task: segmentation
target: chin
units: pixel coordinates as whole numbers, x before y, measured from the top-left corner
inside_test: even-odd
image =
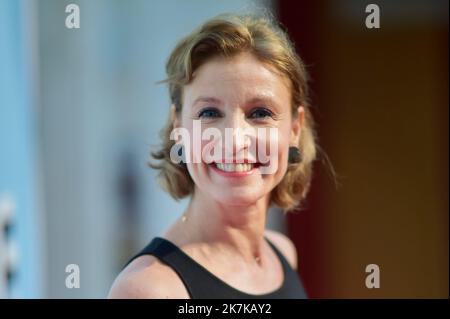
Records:
[[[229,189],[227,190],[223,190],[219,193],[214,196],[215,200],[225,205],[240,206],[249,206],[255,204],[259,200],[265,196],[262,192],[246,191],[241,189],[237,189],[233,191]]]

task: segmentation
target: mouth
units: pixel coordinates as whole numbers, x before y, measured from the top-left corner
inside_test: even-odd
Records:
[[[231,163],[213,163],[217,169],[218,169],[225,172],[246,172],[250,171],[259,166],[259,163],[235,163],[237,164]]]
[[[242,177],[251,175],[262,165],[259,163],[215,163],[210,163],[210,167],[219,174],[226,177]]]

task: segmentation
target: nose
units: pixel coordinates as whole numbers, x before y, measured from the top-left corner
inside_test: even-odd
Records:
[[[245,116],[242,111],[234,111],[228,118],[225,122],[224,143],[224,154],[226,159],[233,158],[233,159],[240,158],[245,158],[245,151],[250,147],[252,140],[251,136],[252,134],[253,127],[246,121]]]

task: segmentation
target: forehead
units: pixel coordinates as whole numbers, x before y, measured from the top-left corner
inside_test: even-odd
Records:
[[[202,65],[195,71],[193,81],[184,87],[184,102],[188,104],[194,100],[200,95],[205,96],[213,96],[219,99],[227,101],[247,99],[257,96],[265,96],[275,98],[281,103],[285,103],[289,104],[290,98],[290,89],[289,80],[285,77],[276,72],[270,67],[260,61],[254,56],[248,53],[243,53],[236,56],[228,58],[218,57],[212,59]]]

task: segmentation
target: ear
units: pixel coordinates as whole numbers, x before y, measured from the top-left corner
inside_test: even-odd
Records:
[[[173,127],[173,128],[177,128],[180,127],[180,122],[178,116],[176,112],[176,108],[175,105],[172,104],[170,110],[170,116]]]
[[[300,105],[297,110],[297,116],[292,119],[292,125],[291,136],[290,145],[293,146],[298,146],[300,140],[301,132],[304,126],[304,116],[305,110],[304,112],[304,107]]]

